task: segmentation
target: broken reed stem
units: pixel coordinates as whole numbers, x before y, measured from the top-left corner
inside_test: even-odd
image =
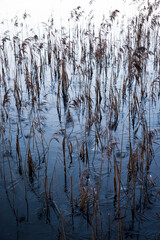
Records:
[[[72,164],[72,153],[73,149],[72,151],[73,146],[72,148],[72,143],[70,142],[68,138],[67,139],[67,144],[70,158],[71,162],[70,160],[70,164]]]
[[[20,151],[19,135],[19,127],[17,123],[17,129],[16,144],[16,152],[18,157],[19,169],[20,176],[22,173],[24,182],[25,190],[25,198],[27,201],[27,189],[25,175],[23,168],[22,161],[22,157]]]
[[[66,158],[65,145],[65,136],[64,136],[62,144],[63,152],[63,157],[64,171],[65,183],[65,185],[67,180],[66,177],[67,177],[66,174],[66,169],[67,171],[66,166]]]
[[[5,171],[5,166],[4,157],[5,159],[4,154],[5,152],[4,151],[8,152],[7,151],[4,140],[4,136],[2,134],[1,137],[2,135],[2,139],[3,153],[3,174],[4,182],[4,186],[7,192],[6,184]],[[10,170],[10,174],[12,186],[12,196],[13,206],[12,206],[14,210],[14,191],[13,176],[13,171],[12,171],[9,159],[9,158],[7,155],[9,170]]]
[[[103,167],[104,159],[103,158],[103,154],[102,152],[101,161],[100,169],[98,182],[97,193],[97,197],[99,194],[99,193],[101,185],[101,178]]]
[[[3,174],[4,186],[6,190],[6,181],[5,170],[5,166],[4,155],[4,151],[5,145],[4,147],[5,142],[4,144],[4,138],[2,134],[1,133],[2,143],[3,159]]]
[[[116,175],[118,174],[116,168],[117,170],[116,162],[116,158],[114,154],[114,196],[116,199],[117,195],[117,182]]]
[[[119,220],[121,216],[120,201],[120,197],[121,183],[121,176],[122,162],[122,158],[123,144],[123,140],[124,128],[124,124],[123,126],[122,132],[121,143],[121,153],[120,162],[120,166],[118,176],[119,183],[118,194],[118,218]]]
[[[85,142],[86,144],[86,165],[87,163],[89,168],[89,159],[88,152],[87,141]]]
[[[103,147],[101,139],[100,134],[98,130],[96,123],[95,125],[96,131],[100,142],[101,148],[102,150],[103,148]]]

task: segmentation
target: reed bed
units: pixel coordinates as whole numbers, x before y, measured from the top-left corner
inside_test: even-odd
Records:
[[[151,240],[159,237],[159,230],[158,225],[147,233],[146,229],[154,222],[158,221],[159,213],[155,212],[154,206],[159,198],[160,181],[157,169],[159,167],[160,121],[155,119],[159,116],[160,75],[160,36],[159,27],[160,23],[159,12],[160,2],[156,0],[153,4],[149,2],[145,5],[139,4],[139,12],[131,19],[119,18],[119,10],[113,10],[108,19],[104,17],[98,28],[94,26],[94,17],[92,10],[87,17],[80,5],[72,11],[68,23],[68,28],[56,29],[52,15],[46,23],[42,23],[39,29],[30,29],[26,22],[29,16],[26,12],[20,20],[17,16],[10,23],[10,30],[6,29],[5,22],[1,23],[0,48],[0,148],[1,188],[6,191],[6,196],[18,224],[28,223],[32,221],[42,221],[52,229],[52,236],[61,239],[124,239],[132,238],[139,239],[149,235]],[[80,24],[85,20],[86,25]],[[37,217],[33,217],[32,210]]]

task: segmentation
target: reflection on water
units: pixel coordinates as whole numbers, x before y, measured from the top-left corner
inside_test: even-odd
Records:
[[[31,29],[28,21],[29,17],[26,12],[22,18],[15,17],[10,23],[1,22],[0,51],[0,184],[0,202],[2,207],[0,211],[0,229],[2,239],[123,239],[156,239],[159,235],[159,159],[160,155],[159,122],[160,63],[159,58],[159,19],[158,15],[159,3],[140,5],[138,14],[131,18],[121,17],[119,10],[113,10],[108,17],[104,18],[98,28],[94,24],[92,11],[87,17],[82,8],[78,6],[72,10],[71,15],[66,27],[57,28],[51,15],[47,23],[43,23],[37,28]]]

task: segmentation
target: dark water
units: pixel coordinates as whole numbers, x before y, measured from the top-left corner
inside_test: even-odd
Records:
[[[159,33],[158,10],[159,4],[155,3],[139,11],[139,16],[129,20],[126,25],[122,25],[123,20],[118,19],[119,11],[113,11],[109,19],[104,19],[98,31],[90,18],[85,27],[80,25],[81,9],[77,8],[70,22],[70,28],[57,30],[52,21],[41,27],[40,31],[30,30],[25,16],[22,22],[11,22],[10,32],[2,31],[0,57],[0,111],[0,229],[1,239],[121,239],[158,239],[160,231],[160,193],[159,163],[160,155],[160,134],[159,95],[160,88]]]

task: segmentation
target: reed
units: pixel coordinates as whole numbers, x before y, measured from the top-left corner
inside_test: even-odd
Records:
[[[154,116],[158,118],[160,87],[159,66],[159,0],[145,5],[133,2],[139,7],[138,13],[131,19],[119,18],[120,12],[116,9],[110,13],[108,18],[104,16],[98,28],[94,23],[94,11],[91,10],[87,16],[80,6],[73,9],[68,20],[68,28],[61,26],[60,30],[55,27],[53,16],[50,17],[47,23],[42,23],[39,29],[31,29],[27,24],[28,14],[24,13],[21,20],[16,16],[11,23],[12,32],[1,30],[0,45],[0,153],[2,168],[2,182],[12,209],[18,212],[16,216],[19,220],[19,193],[17,185],[24,186],[25,202],[27,211],[25,219],[32,220],[32,213],[29,217],[29,212],[32,195],[34,204],[40,204],[42,209],[41,218],[45,217],[46,223],[52,225],[56,223],[60,239],[80,238],[105,239],[123,239],[130,233],[144,233],[141,229],[137,230],[143,209],[144,215],[150,207],[154,208],[155,198],[159,196],[158,186],[155,168],[158,157],[159,135],[159,121]],[[83,224],[85,231],[79,232],[79,224]],[[91,8],[95,1],[90,1]],[[114,199],[113,207],[110,199]],[[81,22],[86,22],[82,27]]]

